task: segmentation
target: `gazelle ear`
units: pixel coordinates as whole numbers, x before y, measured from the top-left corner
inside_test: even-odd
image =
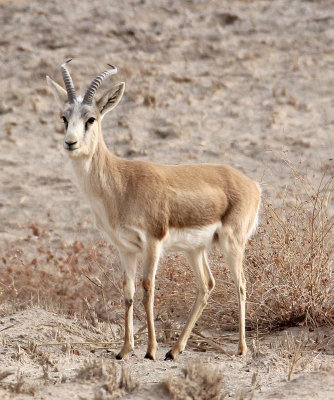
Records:
[[[123,95],[125,87],[125,83],[124,82],[120,82],[113,86],[104,93],[97,101],[97,106],[102,118],[105,114],[115,108],[121,99]]]
[[[68,96],[66,90],[63,88],[49,77],[50,76],[46,76],[47,83],[50,88],[51,88],[59,106],[62,108],[67,100]]]

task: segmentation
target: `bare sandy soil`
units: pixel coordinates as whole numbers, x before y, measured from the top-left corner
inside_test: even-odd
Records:
[[[188,348],[176,363],[162,361],[168,347],[161,345],[155,362],[143,359],[145,349],[140,339],[134,355],[125,361],[117,362],[116,367],[119,373],[122,365],[130,375],[135,387],[132,393],[124,394],[125,399],[166,399],[171,398],[161,384],[172,377],[180,374],[181,369],[200,361],[206,370],[216,370],[220,372],[223,380],[223,396],[241,399],[247,399],[254,395],[256,399],[314,399],[334,399],[333,360],[334,344],[323,346],[330,332],[324,328],[310,334],[303,328],[294,328],[285,332],[254,339],[251,352],[245,357],[235,356],[235,343],[226,342],[224,353],[209,351],[201,354]],[[1,398],[28,398],[32,395],[41,399],[91,399],[96,398],[109,399],[108,392],[103,394],[104,377],[95,370],[95,375],[89,368],[95,360],[102,361],[105,368],[115,363],[117,341],[109,345],[108,350],[98,348],[94,343],[110,342],[112,335],[109,327],[104,322],[94,328],[89,324],[77,319],[64,316],[33,307],[1,318],[2,334],[1,338],[2,344],[0,356],[1,369],[0,374],[1,379],[0,392]],[[286,339],[307,337],[300,353],[292,351]],[[287,381],[288,374],[292,359],[296,353],[299,361],[293,370],[292,381]],[[91,346],[77,344],[91,342]],[[11,373],[6,378],[6,372]]]
[[[97,0],[76,2],[65,1],[0,1],[0,113],[1,117],[0,144],[0,228],[1,268],[8,268],[4,254],[15,252],[24,261],[38,258],[39,237],[33,234],[35,227],[46,233],[50,247],[56,254],[71,242],[95,243],[101,238],[93,227],[88,207],[81,199],[71,181],[62,147],[62,125],[54,100],[45,83],[45,74],[61,82],[59,65],[72,56],[71,70],[76,86],[82,90],[109,62],[118,66],[118,79],[126,81],[126,94],[117,109],[103,121],[104,136],[110,150],[123,157],[170,163],[210,162],[231,164],[261,182],[267,201],[277,202],[278,194],[291,195],[285,190],[292,174],[281,159],[287,158],[316,182],[326,170],[333,175],[333,131],[334,5],[331,0],[307,1],[298,0],[250,1],[117,1]],[[107,394],[97,394],[104,377],[80,379],[79,370],[89,361],[102,359],[111,366],[114,353],[81,345],[65,346],[74,342],[108,342],[118,335],[102,323],[94,328],[80,319],[70,318],[34,307],[18,311],[4,303],[1,318],[0,390],[1,398],[81,399],[106,398]],[[244,358],[232,356],[236,345],[226,341],[226,355],[210,350],[199,354],[190,346],[177,363],[160,362],[167,347],[161,343],[158,362],[142,360],[146,348],[139,338],[135,355],[123,363],[133,379],[142,385],[123,398],[169,398],[159,384],[171,375],[179,375],[183,366],[200,358],[207,367],[216,367],[224,376],[224,393],[234,398],[279,399],[334,399],[333,360],[333,344],[326,329],[308,333],[305,327],[290,334],[300,339],[302,334],[311,335],[300,361],[294,370],[292,382],[287,381],[289,363],[296,352],[285,343],[283,333],[267,336],[253,343],[253,350]],[[55,342],[63,344],[58,346],[42,345]],[[4,371],[13,373],[6,377]]]

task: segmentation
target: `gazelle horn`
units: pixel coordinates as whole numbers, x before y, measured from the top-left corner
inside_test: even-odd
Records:
[[[70,62],[73,59],[70,59],[61,65],[61,71],[65,85],[67,91],[69,104],[70,103],[74,103],[76,99],[76,94],[72,79],[68,70],[66,64]]]
[[[82,103],[84,104],[91,105],[93,100],[93,97],[101,83],[107,76],[112,75],[117,73],[117,68],[114,66],[110,64],[107,65],[111,67],[111,69],[105,71],[100,73],[91,83],[86,92]]]

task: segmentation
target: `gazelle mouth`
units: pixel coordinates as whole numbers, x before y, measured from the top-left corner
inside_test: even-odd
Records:
[[[75,148],[69,147],[65,147],[65,151],[66,149],[67,151],[72,152],[78,149],[80,147]]]

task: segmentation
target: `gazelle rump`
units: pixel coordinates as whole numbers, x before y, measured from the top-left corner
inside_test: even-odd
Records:
[[[90,204],[98,228],[104,231],[118,250],[123,276],[123,286],[125,302],[125,329],[124,344],[117,358],[123,359],[134,350],[133,317],[133,303],[137,262],[139,257],[143,257],[143,302],[147,316],[148,338],[146,358],[155,359],[157,347],[153,312],[155,277],[160,256],[164,250],[183,251],[187,257],[196,277],[197,297],[184,328],[175,344],[166,355],[166,359],[176,359],[184,349],[192,329],[202,312],[215,285],[215,281],[210,270],[207,254],[213,242],[221,248],[236,286],[239,308],[239,354],[245,354],[247,350],[245,339],[245,302],[246,294],[243,261],[245,245],[256,225],[260,199],[260,190],[256,183],[230,166],[206,164],[186,165],[165,165],[143,161],[134,161],[118,158],[108,151],[102,135],[101,124],[103,116],[117,105],[124,93],[124,82],[115,84],[98,98],[94,99],[97,89],[105,78],[118,72],[115,66],[101,73],[92,81],[83,98],[77,97],[66,62],[61,68],[66,90],[47,76],[47,80],[61,108],[65,127],[64,147],[71,161],[78,185]]]

